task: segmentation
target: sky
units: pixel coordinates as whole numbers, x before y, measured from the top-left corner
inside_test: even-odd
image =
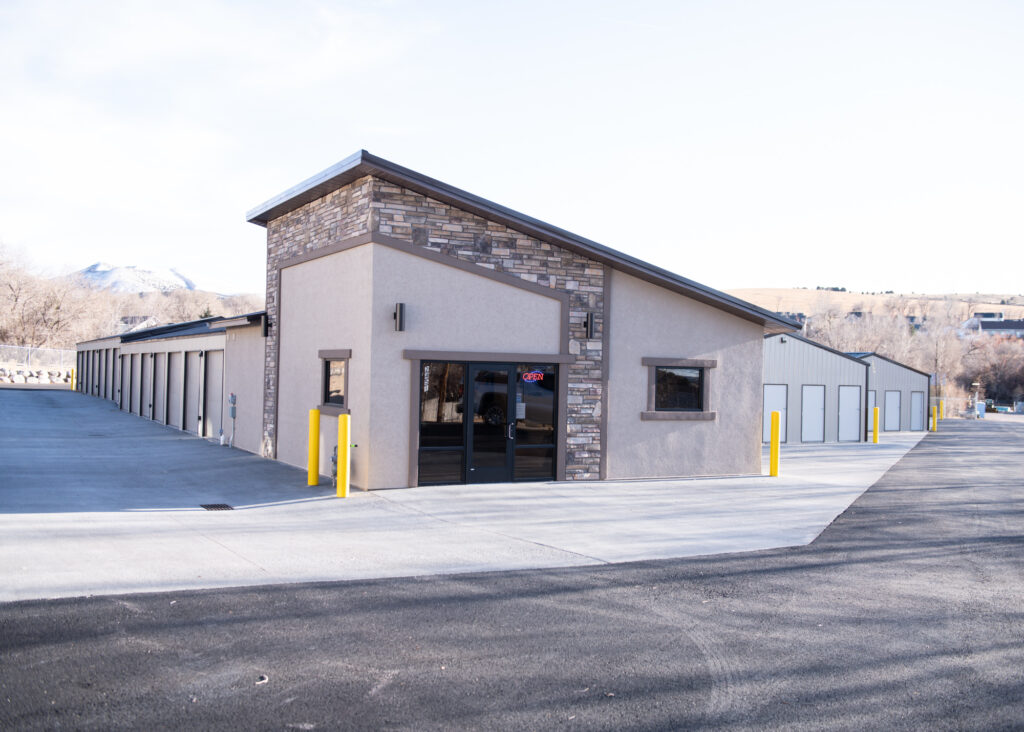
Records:
[[[265,290],[265,229],[245,222],[245,212],[361,149],[723,291],[737,288],[839,286],[855,291],[1024,293],[1024,3],[1017,1],[809,1],[543,2],[321,2],[0,0],[0,244],[50,274],[73,271],[97,262],[179,270],[203,288],[227,294]]]

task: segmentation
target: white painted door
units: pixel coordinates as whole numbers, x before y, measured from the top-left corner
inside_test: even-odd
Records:
[[[801,435],[801,442],[824,442],[825,420],[825,385],[802,385],[802,394]]]
[[[787,406],[788,387],[784,384],[764,384],[763,411],[763,442],[770,442],[771,434],[771,412],[780,411],[780,441],[784,443],[787,441],[787,417],[788,413]]]
[[[874,430],[873,428],[874,420],[874,409],[877,405],[876,400],[876,390],[869,390],[868,393],[867,429],[868,433],[872,434]]]
[[[915,392],[911,392],[911,430],[922,431],[925,429],[925,415],[924,392]]]
[[[901,427],[900,413],[901,405],[901,391],[885,391],[884,416],[884,431],[899,431]]]
[[[860,441],[862,420],[861,413],[861,388],[857,386],[839,386],[839,418],[838,441],[843,442]]]

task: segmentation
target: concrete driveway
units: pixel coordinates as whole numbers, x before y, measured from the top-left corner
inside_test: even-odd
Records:
[[[202,440],[122,412],[110,402],[67,391],[0,389],[3,437],[0,441],[0,601],[106,594],[586,565],[756,550],[807,544],[919,441],[925,433],[886,434],[882,445],[855,444],[783,448],[782,477],[753,476],[688,480],[643,480],[596,483],[535,483],[433,487],[361,493],[337,500],[328,486],[307,488],[303,471]],[[205,511],[200,504],[229,503],[233,511]]]

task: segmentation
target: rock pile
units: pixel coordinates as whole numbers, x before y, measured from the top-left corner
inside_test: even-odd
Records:
[[[71,375],[70,371],[52,370],[37,370],[13,367],[8,368],[0,367],[0,384],[70,384]]]

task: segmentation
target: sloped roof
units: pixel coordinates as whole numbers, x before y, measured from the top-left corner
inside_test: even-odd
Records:
[[[828,352],[859,363],[864,366],[868,366],[859,356],[852,354],[842,352],[810,339],[795,333],[789,333],[785,334],[770,334],[765,336],[766,339],[784,336],[787,338],[794,338],[794,339],[822,349]]]
[[[745,319],[762,325],[767,333],[783,333],[799,330],[800,325],[784,317],[631,256],[421,174],[361,150],[342,161],[261,204],[247,213],[247,221],[263,226],[275,219],[365,176],[373,176],[499,223],[538,239],[563,248]]]
[[[931,375],[890,358],[881,355],[875,352],[849,352],[848,355],[858,359],[863,359],[869,357],[877,358],[925,376],[931,378]]]

